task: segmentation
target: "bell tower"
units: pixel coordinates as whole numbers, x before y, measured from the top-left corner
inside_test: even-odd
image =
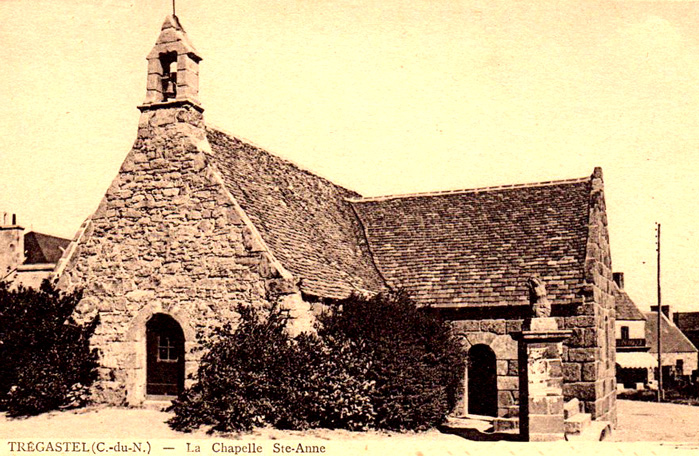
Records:
[[[190,41],[177,17],[173,14],[166,17],[155,45],[147,57],[148,65],[147,92],[145,100],[139,108],[142,112],[163,107],[171,107],[189,104],[199,111],[203,111],[198,98],[199,63],[202,59]]]

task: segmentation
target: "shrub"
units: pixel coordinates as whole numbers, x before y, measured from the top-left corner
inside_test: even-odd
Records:
[[[463,367],[463,358],[460,345],[453,335],[449,324],[428,308],[419,309],[404,293],[380,294],[368,299],[352,296],[341,302],[321,318],[320,337],[362,341],[361,352],[354,355],[368,357],[370,367],[366,374],[368,380],[374,382],[375,389],[371,396],[375,417],[374,427],[389,430],[423,430],[440,424],[456,404]]]
[[[262,318],[255,308],[241,305],[238,309],[241,319],[235,330],[230,323],[215,329],[212,337],[202,343],[206,351],[201,360],[198,372],[198,382],[184,392],[174,403],[175,416],[169,422],[175,429],[187,431],[203,425],[213,425],[211,430],[228,431],[241,431],[276,420],[275,403],[286,388],[286,382],[282,374],[289,365],[291,350],[291,340],[284,330],[285,320],[281,313],[271,309],[266,318]]]
[[[291,408],[294,416],[300,419],[294,428],[319,427],[333,429],[364,430],[374,426],[375,414],[371,398],[375,391],[375,383],[367,378],[372,363],[365,354],[363,344],[348,339],[322,338],[309,334],[302,334],[295,339],[300,357],[294,377],[295,381],[289,401],[296,406]]]
[[[371,407],[367,392],[372,386],[364,381],[362,368],[348,358],[350,342],[344,342],[334,347],[312,334],[302,334],[292,339],[286,330],[287,316],[275,306],[262,311],[241,304],[237,310],[240,315],[239,324],[234,328],[230,323],[216,329],[212,337],[202,342],[205,352],[200,363],[197,382],[183,393],[173,404],[174,417],[168,421],[172,428],[183,431],[190,431],[201,426],[210,426],[209,431],[247,431],[256,426],[269,425],[283,429],[303,429],[311,427],[341,427],[351,429],[365,428],[371,420]]]
[[[89,340],[98,322],[97,318],[86,324],[76,324],[71,315],[83,295],[79,292],[63,294],[45,280],[39,290],[20,287],[16,290],[10,290],[7,284],[0,284],[0,409],[7,411],[10,416],[35,415],[52,409],[82,406],[88,401],[88,386],[96,379],[97,351],[89,349]]]

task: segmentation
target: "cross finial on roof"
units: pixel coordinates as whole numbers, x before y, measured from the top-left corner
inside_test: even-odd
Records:
[[[176,14],[175,5],[175,0],[172,0],[172,4],[173,16],[177,15]]]

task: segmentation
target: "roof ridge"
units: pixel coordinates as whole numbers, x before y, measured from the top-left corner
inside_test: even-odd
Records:
[[[260,145],[251,140],[250,140],[212,123],[207,122],[205,128],[222,134],[262,151],[279,160],[298,169],[300,171],[325,181],[336,187],[357,195],[361,195],[360,193],[343,185],[338,184],[331,179],[309,168],[279,154],[271,151],[266,147]]]
[[[519,184],[510,184],[495,186],[481,187],[470,189],[460,189],[403,194],[385,195],[372,197],[352,198],[347,198],[348,201],[355,203],[381,201],[404,198],[417,197],[442,196],[446,195],[472,193],[477,193],[504,190],[526,188],[532,188],[564,184],[582,183],[590,181],[591,177],[584,177],[582,178],[576,178]]]

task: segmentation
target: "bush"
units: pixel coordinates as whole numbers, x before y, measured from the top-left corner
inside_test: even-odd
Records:
[[[261,311],[249,306],[239,306],[240,322],[235,328],[230,323],[214,331],[213,337],[202,343],[205,350],[198,372],[198,381],[173,403],[174,416],[168,423],[177,430],[190,431],[204,425],[210,426],[210,431],[247,431],[256,426],[269,425],[280,429],[333,428],[360,430],[371,428],[402,430],[419,430],[438,425],[455,405],[463,363],[460,348],[451,334],[449,325],[430,313],[420,310],[403,295],[380,296],[367,300],[355,296],[345,300],[320,318],[317,335],[304,333],[292,338],[286,330],[287,318],[276,306]]]
[[[242,305],[237,310],[241,318],[235,329],[230,323],[216,329],[212,337],[202,342],[205,352],[200,363],[197,382],[183,393],[173,404],[174,417],[168,421],[172,428],[183,431],[190,431],[204,425],[210,426],[209,431],[248,431],[256,426],[269,425],[283,429],[303,429],[311,427],[342,427],[352,429],[365,427],[372,418],[368,396],[363,392],[371,389],[371,385],[363,381],[363,372],[349,356],[351,343],[343,342],[333,346],[310,334],[302,334],[292,339],[286,330],[287,316],[275,306],[262,310]]]
[[[275,402],[284,393],[285,383],[282,373],[288,366],[291,353],[291,341],[284,330],[285,322],[280,312],[271,311],[263,320],[254,308],[240,305],[237,309],[241,317],[238,327],[234,329],[230,323],[216,329],[212,338],[202,343],[206,352],[201,360],[198,372],[199,381],[191,388],[186,390],[174,403],[175,417],[168,422],[176,429],[187,431],[203,425],[213,425],[212,430],[228,431],[250,430],[253,426],[263,425],[276,417]]]
[[[290,408],[300,420],[294,428],[325,428],[334,429],[365,430],[373,426],[375,419],[375,412],[371,399],[375,391],[375,383],[367,377],[372,363],[365,354],[364,345],[348,339],[320,338],[316,335],[302,334],[295,339],[300,356],[292,392],[288,399],[297,406]]]
[[[84,406],[88,399],[88,388],[97,376],[97,351],[89,349],[89,340],[97,325],[97,318],[85,325],[77,324],[71,316],[82,296],[80,292],[62,294],[46,280],[39,290],[21,288],[11,291],[5,283],[0,284],[0,409],[7,411],[9,416],[34,415],[54,409]]]
[[[367,356],[369,360],[368,379],[376,385],[371,400],[376,415],[373,426],[380,429],[395,430],[423,430],[440,424],[456,405],[464,362],[460,345],[451,331],[450,325],[429,308],[419,308],[403,293],[391,294],[380,294],[368,299],[352,296],[341,302],[321,318],[319,336],[362,341],[364,347],[354,356]]]

